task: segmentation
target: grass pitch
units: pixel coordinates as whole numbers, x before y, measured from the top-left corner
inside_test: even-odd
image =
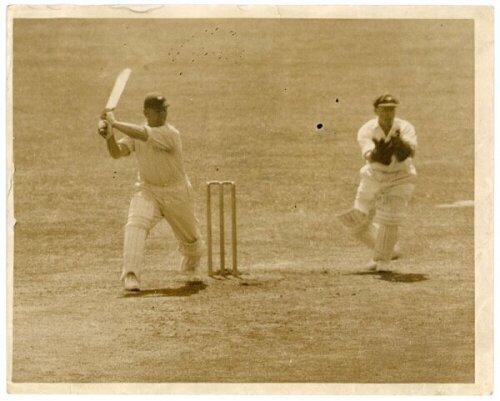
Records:
[[[474,198],[474,68],[473,21],[457,20],[48,20],[14,20],[14,161],[15,228],[12,381],[17,382],[199,382],[474,383],[474,208],[437,209],[435,205]],[[148,240],[143,285],[146,291],[137,296],[123,297],[120,275],[123,231],[135,176],[135,159],[112,161],[95,127],[117,72],[126,66],[134,70],[116,112],[117,118],[141,123],[142,100],[147,91],[161,90],[171,102],[169,121],[182,132],[186,167],[197,195],[197,213],[205,231],[205,181],[228,178],[237,182],[239,256],[242,279],[209,280],[206,286],[186,287],[177,271],[180,261],[175,240],[166,223],[159,223]],[[370,253],[346,236],[333,216],[352,204],[362,163],[355,139],[356,130],[372,115],[371,100],[387,90],[402,100],[399,115],[415,124],[420,143],[416,161],[419,177],[407,224],[400,230],[404,257],[397,264],[397,274],[366,274],[362,268]]]

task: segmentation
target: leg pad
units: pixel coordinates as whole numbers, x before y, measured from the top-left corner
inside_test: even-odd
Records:
[[[348,232],[354,235],[358,234],[366,229],[370,222],[369,216],[357,209],[352,209],[336,216],[344,227],[346,228]]]
[[[374,250],[374,260],[389,261],[392,259],[394,247],[397,242],[398,232],[398,226],[394,225],[385,225],[381,224],[379,228]]]
[[[382,195],[377,201],[375,217],[376,222],[382,225],[401,225],[406,215],[406,211],[408,202],[407,198],[402,196],[388,195]]]
[[[197,270],[199,266],[200,260],[203,253],[204,247],[203,240],[199,239],[193,243],[179,242],[179,252],[183,255],[181,267],[181,270],[185,272],[193,272]]]

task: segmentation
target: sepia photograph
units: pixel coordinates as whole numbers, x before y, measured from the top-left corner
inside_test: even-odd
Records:
[[[8,194],[8,359],[7,386],[10,393],[381,394],[490,394],[493,390],[493,87],[493,7],[327,6],[14,6],[7,10],[8,71],[7,110],[8,178],[13,188]]]

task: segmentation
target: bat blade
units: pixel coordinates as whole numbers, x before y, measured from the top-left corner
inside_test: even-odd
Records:
[[[125,88],[131,72],[131,68],[126,68],[120,72],[116,79],[112,90],[107,102],[105,109],[108,111],[115,109]]]

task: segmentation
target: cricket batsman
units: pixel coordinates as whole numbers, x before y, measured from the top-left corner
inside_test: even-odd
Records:
[[[405,218],[407,206],[414,190],[416,178],[416,171],[413,160],[417,146],[417,139],[414,127],[409,122],[399,118],[395,117],[399,101],[389,94],[384,94],[376,99],[373,104],[374,110],[377,117],[366,122],[358,131],[357,138],[365,164],[360,171],[360,183],[357,190],[353,208],[338,217],[349,233],[362,243],[373,249],[373,259],[366,267],[380,271],[391,271],[390,263],[392,259],[398,257],[399,251],[397,247],[399,227]]]
[[[121,277],[126,291],[139,291],[142,266],[146,239],[151,229],[163,218],[169,223],[179,244],[179,249],[182,255],[181,270],[187,274],[189,281],[201,281],[199,267],[203,246],[199,224],[194,213],[194,204],[192,187],[184,169],[182,151],[181,137],[178,130],[166,122],[168,106],[167,100],[159,93],[150,93],[145,97],[143,111],[147,121],[143,126],[116,120],[113,111],[104,112],[99,123],[99,132],[106,140],[108,152],[114,160],[135,153],[138,165],[138,178],[135,185],[136,191],[131,200],[125,230],[123,257],[123,269]],[[116,140],[114,129],[125,135],[121,140]]]

